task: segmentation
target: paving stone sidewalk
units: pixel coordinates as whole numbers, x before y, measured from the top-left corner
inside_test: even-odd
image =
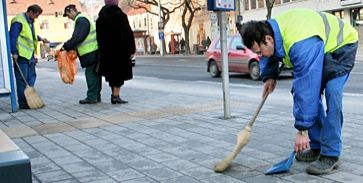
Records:
[[[363,132],[363,113],[345,113],[346,122],[343,129],[343,138],[344,144],[342,158],[343,164],[330,174],[319,176],[308,175],[304,170],[307,164],[295,161],[288,172],[267,176],[263,173],[274,164],[288,157],[292,151],[293,138],[296,132],[293,128],[290,104],[265,104],[253,128],[250,142],[234,160],[229,169],[222,174],[213,172],[214,166],[231,153],[236,141],[236,135],[248,124],[258,105],[259,100],[236,98],[231,99],[232,119],[223,119],[223,104],[220,96],[216,96],[191,92],[187,93],[176,92],[182,88],[175,88],[175,92],[165,91],[159,87],[188,86],[189,82],[172,83],[175,81],[165,81],[164,85],[150,84],[151,88],[146,86],[152,79],[135,77],[132,81],[127,82],[120,92],[131,103],[123,105],[112,105],[109,100],[110,92],[107,83],[103,83],[102,102],[94,105],[81,105],[77,102],[85,96],[86,86],[82,72],[78,73],[74,86],[61,83],[57,69],[37,69],[38,76],[36,88],[47,106],[41,110],[21,110],[11,114],[10,102],[9,98],[0,98],[0,127],[31,159],[33,178],[34,183],[60,182],[65,183],[111,183],[115,182],[130,183],[140,182],[191,183],[195,182],[220,183],[249,182],[253,183],[292,182],[317,182],[321,183],[344,182],[358,183],[363,182]]]

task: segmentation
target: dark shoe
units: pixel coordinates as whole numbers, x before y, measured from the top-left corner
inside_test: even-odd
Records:
[[[101,97],[100,99],[99,97],[97,102],[101,102]]]
[[[29,109],[31,108],[27,105],[29,104],[19,104],[19,108],[22,109]]]
[[[298,153],[295,155],[295,159],[298,161],[307,162],[312,162],[316,160],[317,160],[317,157],[318,159],[320,153],[320,149],[308,149],[310,150],[306,150],[302,152]]]
[[[95,104],[99,101],[97,100],[91,100],[87,98],[86,99],[80,100],[79,103],[82,104]]]
[[[341,162],[339,159],[339,157],[331,157],[320,155],[318,159],[318,160],[315,161],[307,166],[306,171],[310,174],[316,175],[325,174],[330,172],[334,169],[338,168],[341,163]]]
[[[122,100],[119,96],[115,96],[111,95],[111,103],[114,104],[124,104],[129,102],[125,100]]]

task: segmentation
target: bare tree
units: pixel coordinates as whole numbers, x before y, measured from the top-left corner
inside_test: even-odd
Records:
[[[176,3],[174,3],[169,1],[165,4],[160,4],[161,10],[161,19],[164,24],[164,28],[170,19],[171,14],[175,12],[175,11],[183,6],[185,2],[180,3],[182,4]],[[158,7],[159,4],[157,0],[136,0],[134,1],[127,1],[129,6],[135,9],[143,9],[147,12],[154,15],[159,16],[158,12],[155,12],[143,5],[142,3],[146,4],[149,4]],[[164,44],[164,48],[160,48],[164,50],[164,54],[166,52],[166,48],[165,39],[163,40]],[[172,6],[172,8],[170,9],[166,7],[168,6]],[[137,3],[137,2],[141,2],[141,3]]]
[[[201,10],[200,5],[197,4],[199,3],[194,2],[191,0],[185,0],[184,3],[184,7],[182,15],[182,26],[184,31],[185,37],[185,53],[190,53],[189,35],[191,26],[196,12],[200,10]],[[186,16],[188,17],[186,20]]]
[[[267,19],[271,19],[271,16],[272,10],[275,0],[265,0],[266,5],[267,9],[267,13],[266,17]]]

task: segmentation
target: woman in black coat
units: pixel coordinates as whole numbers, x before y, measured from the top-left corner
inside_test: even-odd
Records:
[[[112,92],[111,99],[111,104],[128,103],[128,101],[122,100],[120,97],[120,89],[124,82],[133,78],[132,67],[132,63],[131,59],[136,49],[133,33],[126,14],[118,7],[118,0],[105,0],[105,6],[99,11],[99,17],[96,22],[96,30],[99,49],[101,56],[98,72],[103,75],[111,88]]]

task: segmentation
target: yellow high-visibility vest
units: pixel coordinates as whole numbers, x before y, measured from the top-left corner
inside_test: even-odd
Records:
[[[317,36],[323,40],[325,45],[324,53],[332,52],[349,43],[354,43],[358,41],[358,32],[347,22],[331,14],[323,12],[319,12],[314,10],[304,9],[293,9],[295,10],[290,10],[279,15],[274,18],[278,25],[282,35],[283,40],[283,44],[286,56],[282,59],[285,65],[292,66],[289,56],[290,49],[295,43],[308,38],[315,36]],[[300,17],[304,17],[303,19]]]
[[[76,22],[78,18],[83,17],[87,19],[89,21],[90,25],[90,29],[88,34],[86,38],[83,42],[76,46],[78,53],[81,56],[92,52],[98,50],[98,45],[96,35],[96,30],[95,25],[89,18],[82,14],[78,14],[74,21],[74,27],[76,27]]]
[[[37,52],[37,46],[38,42],[35,30],[34,28],[34,35],[32,32],[30,25],[25,16],[25,13],[24,13],[17,16],[12,19],[11,24],[18,22],[22,24],[22,29],[19,36],[18,35],[16,46],[18,50],[18,55],[25,58],[29,60],[30,59],[32,58],[33,54]]]

